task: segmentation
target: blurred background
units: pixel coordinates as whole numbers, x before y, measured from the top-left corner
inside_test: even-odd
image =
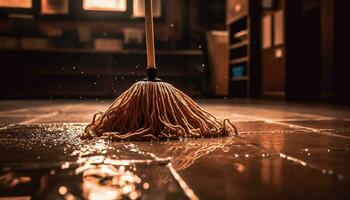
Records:
[[[171,83],[192,97],[217,98],[243,98],[276,99],[282,101],[318,101],[350,104],[349,85],[350,87],[348,48],[350,34],[347,25],[350,17],[347,11],[349,1],[331,0],[154,0],[156,52],[160,78]],[[120,94],[135,82],[143,79],[145,75],[146,58],[144,28],[144,0],[0,0],[0,97],[4,99],[23,98],[27,99],[40,98],[46,99],[51,98],[113,98]]]

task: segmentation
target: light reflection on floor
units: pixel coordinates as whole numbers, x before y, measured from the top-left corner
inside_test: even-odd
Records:
[[[205,101],[204,107],[222,117],[232,117],[236,124],[240,133],[238,137],[215,138],[175,141],[147,142],[113,142],[101,139],[85,141],[79,137],[94,110],[100,110],[101,104],[68,103],[53,104],[35,103],[36,107],[20,108],[13,106],[8,110],[0,107],[0,199],[6,197],[23,197],[23,199],[190,199],[282,199],[320,199],[349,199],[350,173],[348,169],[350,165],[350,131],[349,114],[341,109],[324,107],[312,108],[308,105],[299,105],[295,106],[260,103],[245,103],[240,105]]]

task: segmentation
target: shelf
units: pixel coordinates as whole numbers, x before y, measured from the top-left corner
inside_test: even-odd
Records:
[[[98,97],[108,96],[108,90],[83,90],[85,91],[80,93],[78,92],[82,90],[80,89],[68,89],[70,90],[65,89],[64,91],[55,91],[45,90],[45,97],[54,96],[76,96],[74,97],[82,96],[91,97],[100,96]],[[20,97],[24,95],[26,96],[35,97],[41,97],[43,96],[42,91],[17,91],[15,92],[6,92],[5,94],[1,94],[1,96],[12,96],[16,97],[16,96]]]
[[[128,49],[116,51],[110,50],[98,50],[91,48],[45,48],[41,49],[0,49],[2,51],[13,51],[34,52],[43,52],[64,53],[86,53],[115,54],[131,54],[146,55],[146,50],[140,49]],[[179,56],[202,56],[203,52],[200,50],[156,50],[156,55],[160,55]]]
[[[234,35],[234,39],[236,39],[240,38],[244,36],[247,36],[249,32],[248,30],[243,30],[236,32]]]
[[[236,1],[228,0],[226,8],[226,22],[229,38],[229,45],[228,52],[229,56],[228,60],[229,64],[229,80],[228,78],[229,86],[230,96],[235,97],[257,97],[260,93],[260,67],[261,63],[260,54],[260,42],[261,29],[260,31],[261,23],[261,6],[252,0]],[[239,10],[237,6],[237,5],[239,5]]]
[[[249,77],[247,76],[243,76],[239,77],[233,77],[232,76],[231,81],[248,81],[249,79]]]
[[[229,62],[231,64],[235,64],[243,62],[248,62],[249,61],[249,57],[241,57],[243,58],[234,59]]]
[[[75,71],[77,72],[71,71],[64,72],[62,71],[42,71],[38,72],[23,72],[26,74],[30,75],[47,76],[84,76],[105,76],[109,75],[107,71],[94,71],[96,72],[90,71],[83,71],[83,73],[80,71]]]
[[[234,49],[242,47],[246,45],[248,45],[248,41],[246,40],[243,41],[235,44],[230,45],[230,49]]]
[[[158,73],[158,76],[161,77],[195,77],[198,75],[187,74],[189,73]],[[135,77],[144,77],[146,76],[146,72],[139,72],[135,73],[129,72],[131,73],[114,72],[113,74],[114,76],[118,76]]]
[[[136,77],[142,77],[146,76],[146,72],[136,72],[132,73],[132,72],[127,73],[119,71],[114,71],[109,73],[106,69],[106,71],[102,71],[98,72],[99,71],[93,72],[84,72],[83,74],[80,72],[57,72],[53,71],[53,72],[48,71],[36,72],[25,72],[26,74],[34,76],[83,76],[99,76],[103,77],[112,76],[117,76]],[[195,77],[200,75],[196,75],[187,73],[177,73],[171,72],[173,73],[158,73],[159,78],[160,77]]]
[[[243,18],[248,17],[247,13],[243,13],[242,15],[238,16],[232,18],[227,20],[226,23],[227,26],[231,25],[231,24],[243,19]]]

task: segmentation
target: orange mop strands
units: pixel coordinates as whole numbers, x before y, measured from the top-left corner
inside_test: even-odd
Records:
[[[85,128],[84,138],[86,138],[102,136],[117,140],[126,140],[124,139],[137,140],[191,138],[202,137],[211,137],[237,135],[236,127],[228,120],[220,120],[203,109],[188,96],[168,83],[163,82],[156,77],[157,71],[155,63],[152,6],[152,0],[145,0],[145,9],[147,56],[148,65],[147,72],[148,77],[144,80],[136,83],[129,89],[119,96],[106,111],[95,114],[91,123]]]

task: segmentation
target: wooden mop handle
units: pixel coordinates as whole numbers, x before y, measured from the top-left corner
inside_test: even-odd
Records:
[[[145,0],[145,26],[146,38],[147,58],[147,68],[151,68],[155,69],[156,68],[155,57],[154,38],[153,16],[153,11],[152,0]]]

